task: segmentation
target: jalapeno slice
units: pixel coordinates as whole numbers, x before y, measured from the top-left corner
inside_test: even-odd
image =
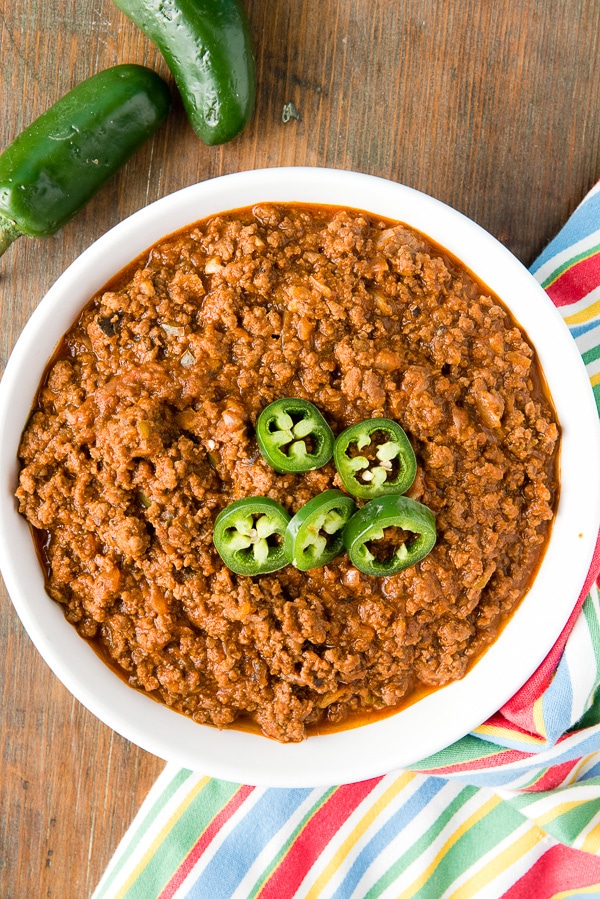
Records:
[[[344,544],[353,565],[363,573],[376,576],[386,576],[394,574],[420,561],[431,551],[436,541],[436,527],[434,514],[428,507],[407,497],[398,495],[389,495],[371,500],[352,516],[344,531]]]
[[[331,429],[320,412],[311,402],[298,398],[282,398],[270,404],[259,415],[256,426],[256,435],[259,448],[263,456],[275,470],[281,473],[297,473],[320,468],[328,462],[333,454],[334,437]]]
[[[215,523],[213,535],[214,545],[226,566],[235,573],[250,577],[275,571],[283,567],[287,564],[283,549],[283,539],[290,517],[281,505],[268,497],[254,496],[236,501],[227,506],[218,516]]]
[[[344,528],[356,509],[353,499],[339,490],[331,489],[318,495],[306,503],[292,518],[287,526],[284,538],[284,553],[288,561],[301,571],[305,571],[326,565],[341,553],[344,547],[343,536]]]
[[[335,442],[334,451],[335,465],[344,485],[349,493],[360,498],[368,499],[389,494],[402,494],[410,487],[415,477],[417,468],[415,454],[404,430],[394,421],[384,418],[376,418],[355,424],[341,433]]]

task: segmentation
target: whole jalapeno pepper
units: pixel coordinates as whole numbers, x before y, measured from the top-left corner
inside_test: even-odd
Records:
[[[404,430],[394,421],[384,418],[377,418],[357,423],[341,433],[335,442],[334,457],[336,467],[342,481],[349,493],[360,498],[368,499],[389,494],[401,494],[408,490],[415,478],[417,467],[414,451]]]
[[[253,496],[236,501],[227,506],[216,518],[213,534],[214,545],[226,566],[235,573],[247,576],[253,576],[269,573],[284,567],[287,563],[283,548],[283,539],[290,517],[282,506],[271,498],[260,496]]]
[[[417,563],[431,551],[436,541],[436,526],[434,514],[428,507],[407,497],[398,495],[387,495],[370,501],[351,517],[344,531],[344,544],[353,565],[363,573],[375,576],[389,576]]]
[[[256,426],[256,438],[262,455],[276,471],[286,473],[298,473],[320,468],[329,461],[333,453],[334,439],[333,432],[318,409],[311,403],[299,398],[283,398],[273,402],[260,413]]]
[[[310,500],[294,515],[287,526],[284,538],[284,552],[288,561],[301,571],[305,571],[328,564],[341,553],[344,547],[343,538],[344,527],[356,509],[353,499],[339,490],[332,489],[323,492]]]
[[[250,29],[245,12],[238,0],[114,0],[116,6],[158,47],[174,77],[190,122],[197,135],[208,145],[220,144],[232,139],[241,132],[251,118],[255,100],[255,80]]]
[[[123,64],[104,70],[77,85],[31,124],[0,156],[0,256],[18,236],[45,237],[52,235],[65,225],[156,130],[167,116],[171,101],[168,86],[157,73],[141,65]]]

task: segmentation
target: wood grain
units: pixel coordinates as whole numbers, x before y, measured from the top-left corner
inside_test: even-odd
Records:
[[[529,264],[600,175],[600,80],[598,67],[600,3],[575,0],[465,0],[461,3],[427,0],[246,0],[254,36],[258,75],[257,111],[248,129],[231,144],[211,149],[201,144],[189,127],[178,98],[165,127],[61,234],[45,241],[18,240],[2,260],[0,271],[0,364],[4,365],[20,331],[47,288],[86,246],[126,215],[173,190],[226,172],[279,165],[320,165],[359,170],[404,182],[450,203],[491,231],[525,262]],[[2,706],[0,744],[0,897],[89,897],[106,863],[163,764],[108,730],[73,700],[35,652],[3,591],[0,642]],[[22,128],[82,78],[118,62],[141,62],[169,77],[159,53],[108,0],[84,4],[71,0],[16,0],[0,3],[0,148],[6,146]],[[293,101],[300,118],[282,121],[283,106]]]

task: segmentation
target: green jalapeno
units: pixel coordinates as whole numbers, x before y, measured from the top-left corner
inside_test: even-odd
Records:
[[[214,545],[226,566],[237,574],[249,576],[254,576],[275,571],[285,566],[287,562],[283,548],[283,539],[290,517],[281,505],[268,497],[254,496],[236,501],[227,506],[218,516],[215,523],[213,535]]]
[[[158,74],[140,65],[127,64],[109,68],[80,83],[32,123],[0,156],[0,256],[18,236],[45,237],[52,235],[65,225],[154,132],[165,118],[170,106],[169,88]]]
[[[208,145],[220,144],[230,140],[242,131],[252,115],[255,99],[255,80],[250,29],[244,9],[238,0],[114,0],[116,6],[137,25],[159,49],[174,77],[190,122],[198,136]]]
[[[355,504],[352,498],[336,489],[330,489],[318,495],[306,503],[292,518],[287,526],[284,539],[284,552],[287,560],[300,570],[305,571],[328,564],[341,553],[344,547],[343,538],[344,527],[355,511]]]
[[[320,468],[329,461],[333,453],[334,437],[331,429],[318,409],[310,402],[297,398],[283,398],[270,404],[260,413],[256,426],[256,436],[259,448],[263,456],[276,471],[284,473],[297,473]]]
[[[420,561],[431,551],[436,541],[436,527],[434,514],[428,507],[407,497],[398,495],[387,495],[370,501],[351,517],[344,531],[344,544],[353,565],[363,573],[376,576],[386,576],[394,574]]]
[[[349,493],[360,498],[368,499],[389,494],[401,494],[408,490],[415,478],[417,466],[414,451],[403,429],[394,421],[384,418],[377,418],[357,423],[341,433],[335,442],[334,453],[335,464],[344,485]]]

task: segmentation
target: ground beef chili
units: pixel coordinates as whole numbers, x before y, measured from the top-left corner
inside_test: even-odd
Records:
[[[68,620],[135,686],[197,721],[224,727],[250,721],[278,741],[298,741],[322,727],[343,727],[396,708],[420,692],[462,677],[474,659],[490,644],[525,593],[543,554],[557,497],[558,427],[530,344],[500,302],[449,255],[409,228],[356,211],[305,206],[260,205],[206,220],[161,241],[95,298],[69,331],[47,373],[21,444],[20,509],[40,536],[50,596],[62,604]],[[320,491],[342,486],[333,464],[302,474],[277,474],[260,455],[253,430],[266,404],[285,396],[307,398],[317,405],[336,434],[360,420],[384,416],[402,424],[415,450],[419,468],[409,495],[430,507],[437,516],[437,545],[420,564],[385,579],[360,574],[343,554],[326,567],[300,573],[291,566],[257,579],[237,576],[224,567],[212,543],[213,520],[228,503],[249,495],[269,495],[291,514]]]

